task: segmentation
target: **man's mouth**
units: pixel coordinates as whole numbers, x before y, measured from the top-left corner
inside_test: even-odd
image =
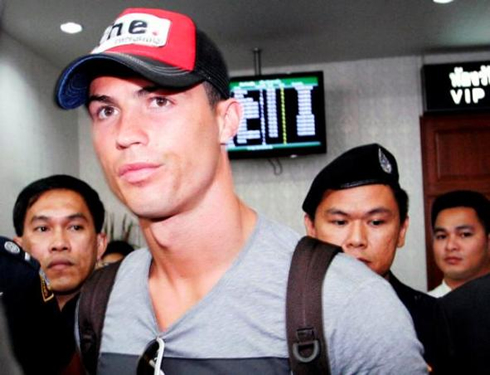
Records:
[[[139,162],[137,163],[129,163],[124,165],[118,169],[118,173],[119,177],[129,183],[136,183],[141,182],[148,178],[158,169],[160,165],[155,163]]]
[[[455,265],[460,263],[463,260],[459,257],[447,257],[443,259],[445,262],[451,265]]]
[[[49,263],[47,268],[50,270],[56,271],[60,271],[72,266],[73,264],[71,261],[63,259],[64,260],[56,260],[52,261]]]

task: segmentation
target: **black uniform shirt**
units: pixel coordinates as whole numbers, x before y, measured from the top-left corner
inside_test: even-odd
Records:
[[[54,294],[50,291],[47,280],[43,276],[38,262],[32,258],[13,242],[4,237],[0,237],[0,295],[4,308],[14,353],[26,374],[58,374],[63,367],[67,365],[75,352],[74,332],[69,330],[59,310]]]

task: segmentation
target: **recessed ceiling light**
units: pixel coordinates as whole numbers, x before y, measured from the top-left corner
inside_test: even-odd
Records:
[[[441,4],[446,4],[451,2],[454,0],[432,0],[436,3]]]
[[[82,25],[72,22],[68,22],[61,25],[60,24],[60,29],[64,32],[70,34],[75,34],[81,32],[83,29]]]

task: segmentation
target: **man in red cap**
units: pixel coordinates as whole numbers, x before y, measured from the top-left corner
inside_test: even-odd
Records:
[[[106,31],[99,46],[90,54],[73,61],[61,75],[56,92],[57,103],[66,110],[86,104],[92,123],[92,133],[95,150],[112,191],[138,218],[149,249],[134,251],[122,261],[106,309],[97,374],[134,374],[141,354],[138,370],[169,374],[289,374],[285,321],[285,295],[291,257],[299,236],[291,230],[258,214],[239,199],[234,190],[226,143],[236,134],[242,113],[239,103],[230,97],[227,68],[219,50],[188,16],[163,10],[138,8],[125,10]],[[325,328],[332,374],[410,372],[425,373],[425,364],[409,318],[389,287],[371,272],[343,254],[334,259],[325,282]],[[343,275],[357,274],[344,280]]]

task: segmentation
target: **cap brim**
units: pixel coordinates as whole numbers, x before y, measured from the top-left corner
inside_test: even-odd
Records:
[[[190,87],[204,81],[204,78],[195,73],[139,56],[120,53],[102,53],[83,56],[70,64],[61,74],[56,87],[55,95],[57,104],[64,109],[73,109],[85,104],[88,99],[88,93],[89,87],[93,79],[106,75],[119,75],[122,68],[126,70],[164,87],[175,89],[182,89]]]

